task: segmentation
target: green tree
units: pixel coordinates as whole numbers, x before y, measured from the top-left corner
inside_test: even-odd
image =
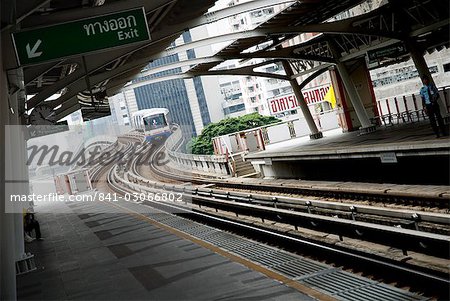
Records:
[[[252,113],[243,116],[224,119],[216,123],[211,123],[205,127],[200,135],[191,139],[187,145],[187,150],[195,154],[213,154],[212,138],[223,135],[254,128],[282,121],[272,116],[263,116],[258,113]]]

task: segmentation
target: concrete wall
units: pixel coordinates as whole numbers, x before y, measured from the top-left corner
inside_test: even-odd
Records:
[[[303,118],[299,118],[277,124],[251,129],[214,138],[217,144],[225,146],[226,145],[233,153],[245,151],[255,151],[264,150],[266,145],[277,143],[300,137],[309,136],[310,132],[305,119]],[[339,128],[337,112],[334,110],[318,115],[315,121],[318,127],[322,131],[326,131]],[[252,136],[246,134],[254,135],[255,132],[260,133],[255,137],[259,144],[258,147],[252,147],[253,143],[248,143]],[[225,154],[226,148],[222,147],[216,150],[218,154]]]
[[[231,174],[232,167],[230,168],[227,157],[222,155],[217,156],[215,155],[200,155],[188,154],[180,152],[177,149],[183,139],[181,129],[178,129],[166,140],[165,145],[169,160],[177,167],[186,172],[196,172],[194,171],[209,173],[226,176]]]

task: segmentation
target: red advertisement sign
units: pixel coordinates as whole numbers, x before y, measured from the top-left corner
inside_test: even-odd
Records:
[[[298,108],[298,103],[297,99],[293,93],[269,99],[268,100],[269,108],[271,114],[277,114],[286,111],[292,110]],[[328,84],[327,86],[323,86],[309,89],[302,91],[304,99],[308,104],[312,104],[317,103],[323,101],[324,98],[330,87]]]

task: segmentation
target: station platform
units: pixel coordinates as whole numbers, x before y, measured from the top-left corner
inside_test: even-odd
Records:
[[[412,184],[416,183],[411,175],[424,174],[430,171],[431,178],[416,182],[423,184],[448,184],[449,180],[448,171],[445,167],[439,172],[439,166],[448,166],[448,160],[450,153],[450,137],[435,138],[428,121],[418,123],[381,127],[376,132],[362,135],[357,132],[341,133],[340,129],[325,132],[323,138],[316,140],[311,140],[307,137],[302,137],[270,145],[263,151],[248,154],[244,159],[252,162],[256,169],[266,178],[299,178],[313,180],[321,180],[360,181],[377,182],[379,178],[390,183],[389,173],[393,169],[406,171],[402,173],[393,173],[392,183]]]
[[[26,244],[27,252],[32,252],[36,256],[37,270],[17,277],[18,300],[76,299],[85,300],[228,300],[232,299],[267,300],[314,300],[314,299],[277,279],[270,278],[256,268],[252,269],[231,257],[227,257],[164,228],[145,218],[141,214],[131,213],[127,209],[102,202],[64,203],[59,202],[51,204],[51,208],[36,208],[36,217],[40,222],[44,240]]]

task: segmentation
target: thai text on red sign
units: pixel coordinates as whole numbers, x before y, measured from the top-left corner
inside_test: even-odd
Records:
[[[269,107],[271,114],[277,114],[286,111],[292,110],[297,108],[299,104],[297,99],[294,94],[286,94],[288,95],[281,96],[274,98],[268,100]],[[330,87],[328,84],[327,86],[323,86],[310,89],[302,91],[305,100],[307,104],[312,104],[317,103],[323,101],[324,98]]]

